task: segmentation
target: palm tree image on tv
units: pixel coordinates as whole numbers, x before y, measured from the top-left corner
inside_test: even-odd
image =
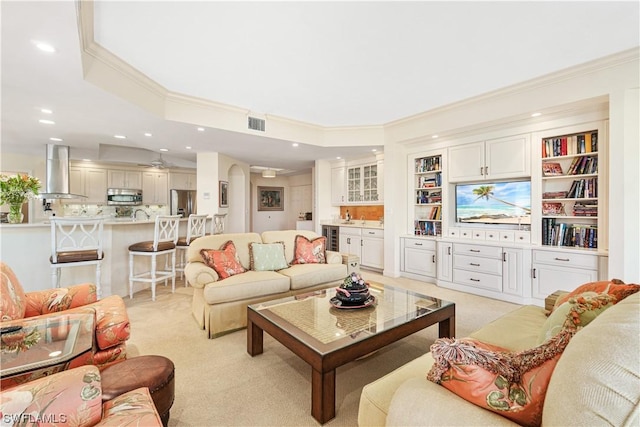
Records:
[[[515,224],[530,224],[531,206],[531,196],[530,181],[515,181],[513,182],[503,182],[499,183],[458,185],[456,189],[456,214],[458,222],[496,223]]]

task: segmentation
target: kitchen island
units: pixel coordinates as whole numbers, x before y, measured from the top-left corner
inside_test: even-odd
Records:
[[[0,259],[13,269],[26,292],[51,288],[52,274],[49,259],[51,255],[51,227],[49,221],[36,223],[14,224],[0,224]],[[129,259],[128,248],[131,244],[142,241],[152,241],[154,236],[154,220],[115,219],[105,221],[103,236],[104,259],[102,263],[101,276],[102,296],[116,295],[125,296],[129,294]],[[95,266],[62,269],[61,286],[95,281]],[[188,219],[180,219],[179,236],[186,236]],[[134,283],[134,293],[149,286],[145,284]],[[143,271],[143,260],[136,261],[136,271]],[[206,230],[211,231],[211,225],[209,221]]]

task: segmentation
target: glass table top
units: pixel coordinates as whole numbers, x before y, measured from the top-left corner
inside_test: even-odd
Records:
[[[0,376],[6,376],[51,366],[68,361],[92,348],[93,341],[94,319],[94,314],[62,314],[30,319],[23,319],[2,323],[3,329],[13,326],[21,328],[14,331],[3,331],[1,337],[0,360]]]
[[[321,354],[330,352],[437,311],[454,303],[392,286],[370,283],[370,294],[375,297],[375,301],[371,306],[362,308],[336,308],[329,302],[336,294],[335,288],[317,291],[251,305],[247,307],[294,336]]]

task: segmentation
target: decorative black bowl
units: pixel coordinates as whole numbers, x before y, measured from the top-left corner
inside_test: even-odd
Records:
[[[347,289],[341,286],[336,288],[336,298],[341,301],[343,305],[352,305],[356,306],[364,304],[368,300],[370,296],[369,290],[366,286],[361,289]]]

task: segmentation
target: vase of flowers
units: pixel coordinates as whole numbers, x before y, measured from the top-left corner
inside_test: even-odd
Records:
[[[23,219],[22,209],[22,205],[31,199],[38,195],[38,191],[41,185],[38,178],[26,174],[4,175],[0,175],[0,203],[9,205],[9,213],[7,217],[10,223],[21,223]]]

